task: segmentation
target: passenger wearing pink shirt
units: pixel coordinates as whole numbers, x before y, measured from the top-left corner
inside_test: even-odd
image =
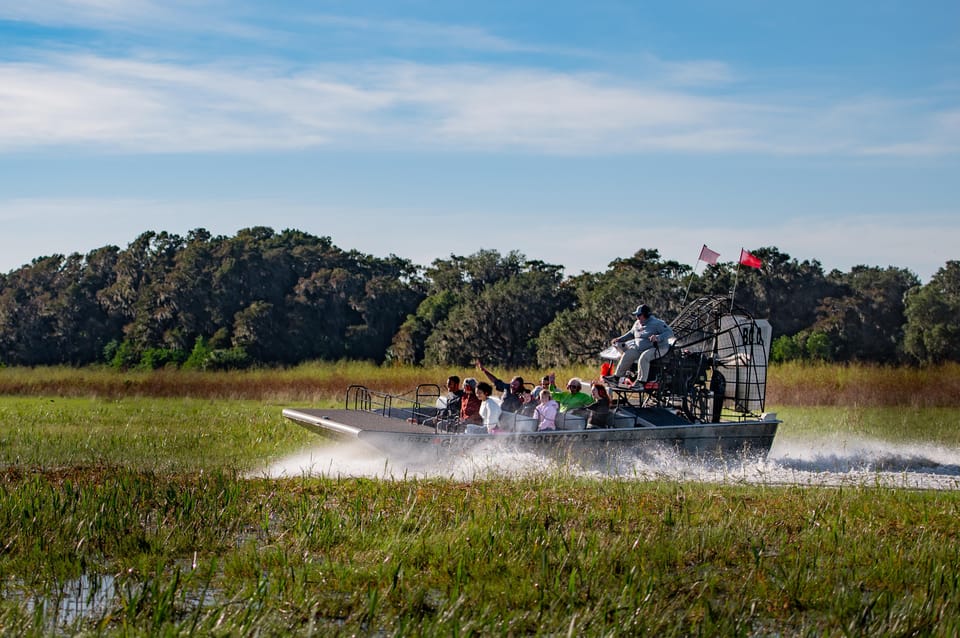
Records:
[[[551,431],[556,429],[556,418],[560,407],[558,402],[553,400],[549,390],[542,390],[539,395],[540,405],[537,406],[536,412],[539,423],[538,427],[538,431]]]

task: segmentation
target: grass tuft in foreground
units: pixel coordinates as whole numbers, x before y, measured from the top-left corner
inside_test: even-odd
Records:
[[[349,479],[248,480],[231,473],[167,476],[136,472],[7,473],[0,477],[0,569],[5,589],[0,609],[0,627],[38,633],[57,619],[31,612],[28,601],[48,600],[80,574],[111,574],[116,596],[100,610],[73,619],[71,629],[113,633],[341,634],[345,635],[558,634],[745,635],[900,634],[955,635],[960,629],[960,581],[954,571],[960,495],[940,492],[904,492],[866,488],[821,490],[579,480],[557,475],[517,480],[387,482]]]
[[[855,487],[822,488],[576,479],[561,470],[533,478],[479,477],[474,481],[305,478],[276,480],[248,477],[265,464],[317,440],[279,415],[287,402],[334,405],[358,367],[299,368],[276,375],[270,372],[190,376],[172,372],[127,375],[95,370],[0,371],[0,511],[0,633],[7,635],[515,635],[958,635],[960,627],[960,578],[956,574],[960,493]],[[783,402],[781,434],[800,442],[807,433],[958,444],[957,410],[938,406],[944,377],[917,370],[876,386],[928,398],[874,405],[859,384],[882,381],[888,370],[800,369],[794,381],[772,381],[770,397],[791,383],[834,397],[860,396],[864,402],[828,408],[804,403],[815,391]],[[424,370],[396,370],[360,366],[361,380],[377,387],[408,389],[425,375]],[[772,369],[773,379],[794,369]],[[845,374],[865,376],[855,384]]]

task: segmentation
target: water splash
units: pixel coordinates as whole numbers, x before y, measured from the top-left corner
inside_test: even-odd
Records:
[[[880,486],[925,489],[960,489],[960,450],[928,442],[897,443],[870,438],[833,436],[816,439],[776,440],[767,461],[779,482],[824,485],[868,484]]]
[[[388,457],[367,445],[357,442],[342,443],[338,442],[318,446],[278,461],[257,474],[273,478],[282,478],[307,476],[346,477],[364,477],[394,480],[412,478],[448,478],[456,480],[467,480],[485,476],[504,476],[547,471],[553,464],[550,460],[538,454],[505,450],[496,444],[474,446],[470,451],[450,451],[441,456],[433,449],[428,455],[417,449],[397,449]]]
[[[557,470],[588,477],[689,481],[729,484],[755,484],[821,486],[875,486],[920,489],[960,490],[960,450],[929,443],[899,443],[863,438],[824,437],[815,439],[777,439],[766,459],[751,457],[700,458],[680,455],[671,450],[657,447],[637,448],[610,453],[586,463],[573,464],[534,453],[511,450],[495,445],[442,456],[419,457],[411,450],[399,450],[387,457],[362,443],[335,443],[317,447],[279,461],[258,474],[271,477],[323,476],[332,477],[366,477],[392,480],[434,477],[467,480],[485,477],[534,475]]]

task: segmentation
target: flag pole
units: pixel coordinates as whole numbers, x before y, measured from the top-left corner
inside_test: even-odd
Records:
[[[740,265],[750,266],[751,268],[760,269],[763,264],[762,260],[758,258],[741,247],[741,252],[737,267],[733,291],[731,295],[731,313],[733,310],[735,297],[735,293],[738,281]]]
[[[735,273],[735,280],[733,288],[731,295],[731,301],[730,310],[731,314],[733,313],[735,296],[735,292],[737,287],[740,266],[740,262],[738,261]]]
[[[692,283],[693,278],[696,274],[696,270],[700,262],[704,262],[710,264],[716,264],[720,254],[708,248],[707,244],[703,244],[697,260],[689,278],[682,303],[682,307],[686,307],[686,303]]]
[[[688,295],[692,282],[693,277],[696,273],[696,269],[699,264],[701,260],[700,257],[698,257],[693,270],[688,278],[688,282],[683,300],[681,304],[681,309],[685,308]],[[701,252],[702,255],[702,249]]]

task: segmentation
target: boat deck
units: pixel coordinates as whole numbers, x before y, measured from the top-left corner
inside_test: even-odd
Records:
[[[402,419],[387,417],[377,413],[359,410],[337,409],[298,408],[294,409],[285,409],[284,414],[288,416],[294,414],[317,423],[334,423],[359,431],[372,431],[402,434],[419,434],[430,433],[434,431],[433,427],[408,422]]]

